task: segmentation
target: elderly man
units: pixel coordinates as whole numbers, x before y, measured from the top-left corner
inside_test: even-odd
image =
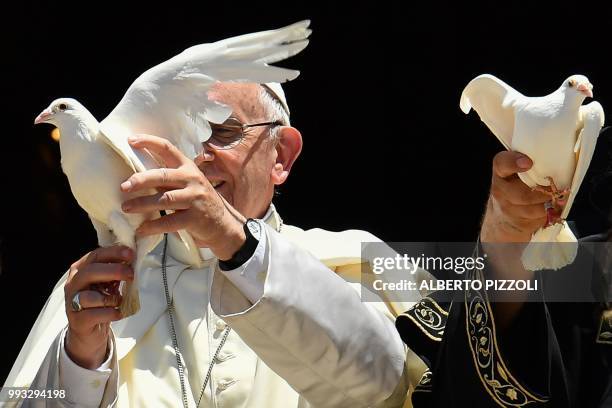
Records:
[[[136,135],[130,142],[135,149],[147,149],[164,161],[166,168],[137,173],[120,185],[123,192],[154,188],[160,193],[124,202],[122,210],[129,213],[172,210],[176,212],[143,224],[136,233],[143,234],[188,230],[200,247],[205,263],[201,270],[186,267],[180,245],[171,233],[145,261],[139,275],[140,311],[123,319],[117,308],[122,298],[96,289],[111,282],[132,280],[135,272],[130,267],[134,254],[122,246],[95,249],[74,263],[56,287],[25,344],[5,385],[65,390],[65,399],[48,402],[65,406],[162,406],[291,407],[324,406],[332,407],[403,406],[408,390],[408,366],[418,377],[424,369],[414,355],[408,355],[394,327],[392,313],[361,302],[358,293],[338,275],[360,270],[360,242],[377,240],[369,234],[358,231],[332,233],[321,230],[304,231],[284,224],[271,203],[275,187],[285,182],[303,144],[299,131],[289,125],[289,111],[280,84],[218,84],[208,96],[233,108],[233,115],[222,125],[215,126],[202,154],[192,162],[166,141],[152,135]]]

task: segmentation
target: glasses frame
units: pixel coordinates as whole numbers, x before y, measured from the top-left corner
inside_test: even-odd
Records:
[[[267,126],[271,128],[278,126],[282,126],[284,124],[279,120],[273,121],[261,122],[250,124],[244,124],[240,123],[237,119],[233,119],[241,125],[214,124],[214,126],[228,130],[240,130],[241,135],[240,138],[226,146],[220,147],[210,143],[210,141],[212,138],[212,133],[211,131],[211,136],[205,143],[209,147],[216,150],[228,150],[233,148],[237,146],[246,136],[245,132],[249,129],[254,127],[258,127]]]

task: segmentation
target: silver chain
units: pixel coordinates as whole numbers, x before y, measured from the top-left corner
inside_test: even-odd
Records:
[[[188,402],[185,384],[184,366],[182,360],[182,355],[179,348],[174,322],[173,312],[174,308],[173,302],[170,296],[167,278],[166,262],[167,256],[167,232],[164,236],[164,241],[162,255],[162,276],[167,304],[167,308],[169,321],[171,338],[176,358],[183,405],[184,408],[188,408]],[[224,329],[223,335],[219,344],[209,365],[197,403],[196,408],[199,407],[202,398],[211,375],[214,364],[231,330],[229,326]],[[280,233],[283,225],[283,221],[278,214],[279,224],[276,230]]]
[[[174,323],[174,317],[173,315],[174,305],[169,293],[169,289],[167,279],[166,263],[167,253],[167,234],[164,234],[164,242],[162,256],[162,276],[167,304],[167,306],[170,328],[170,333],[177,363],[177,368],[179,377],[183,406],[184,408],[188,408],[188,402],[185,384],[184,366],[182,360],[182,356],[178,344],[177,336]],[[205,392],[205,389],[210,378],[214,364],[222,348],[225,343],[230,332],[231,329],[228,325],[225,329],[220,342],[209,365],[201,390],[197,403],[196,408],[199,407],[202,398]]]

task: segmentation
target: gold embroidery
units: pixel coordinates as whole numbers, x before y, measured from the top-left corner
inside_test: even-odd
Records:
[[[431,339],[437,341],[441,341],[444,331],[448,314],[445,310],[438,305],[434,300],[428,297],[425,297],[412,308],[406,312],[402,314],[407,317]]]
[[[597,337],[596,342],[600,344],[612,344],[612,309],[608,309],[603,312],[601,317],[600,326]]]
[[[419,382],[415,388],[413,392],[431,392],[432,390],[432,373],[430,370],[426,370],[423,374]]]
[[[449,313],[445,310],[433,299],[429,297],[426,297],[422,299],[425,300],[426,300],[438,310],[442,315],[447,316],[448,316]]]
[[[548,398],[538,397],[526,390],[511,374],[505,365],[497,344],[495,325],[486,292],[481,293],[473,290],[466,290],[465,295],[466,319],[466,331],[476,370],[484,387],[498,405],[504,407],[522,407],[540,402],[547,402]],[[482,271],[475,271],[473,278],[482,280]]]

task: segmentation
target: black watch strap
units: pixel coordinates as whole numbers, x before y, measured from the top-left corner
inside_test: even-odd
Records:
[[[259,228],[259,223],[253,219],[247,219],[243,227],[246,236],[246,240],[239,250],[228,260],[219,260],[219,266],[221,270],[226,271],[233,270],[243,265],[246,261],[252,257],[259,243],[259,238],[253,235],[249,227],[249,224],[254,227],[253,223],[256,224],[256,228]]]

